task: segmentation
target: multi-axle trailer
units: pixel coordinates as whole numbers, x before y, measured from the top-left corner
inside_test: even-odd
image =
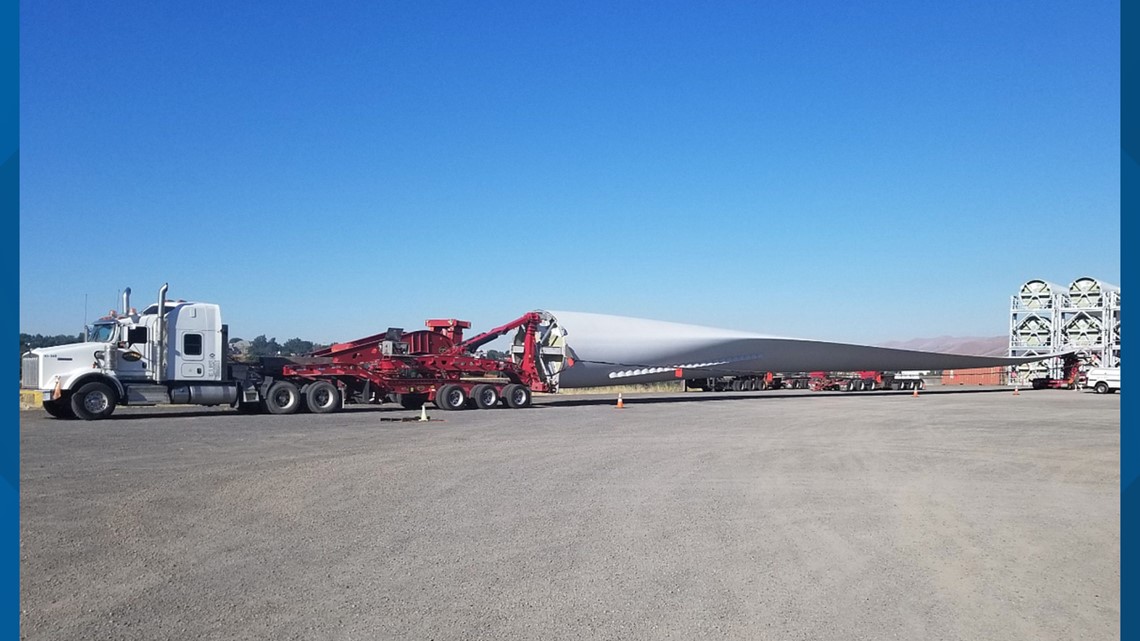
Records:
[[[920,375],[902,372],[897,373],[867,370],[852,372],[832,372],[818,371],[807,373],[777,373],[745,374],[734,376],[720,376],[686,379],[684,387],[688,390],[715,391],[749,391],[791,389],[809,389],[815,391],[842,391],[905,390],[922,389],[926,386]]]
[[[305,357],[270,357],[251,363],[235,362],[229,356],[228,333],[217,304],[166,300],[167,285],[162,286],[157,303],[138,313],[130,305],[130,288],[124,292],[122,314],[115,312],[95,322],[87,342],[30,351],[22,360],[21,388],[42,391],[44,408],[55,418],[107,419],[118,405],[188,404],[209,406],[230,405],[242,411],[289,414],[304,410],[320,413],[336,412],[347,403],[378,403],[393,401],[415,410],[430,402],[445,410],[502,406],[518,408],[530,405],[532,392],[556,392],[559,372],[570,363],[561,329],[550,314],[532,311],[506,324],[464,341],[463,332],[471,323],[453,319],[427,321],[428,329],[409,332],[397,328],[350,342],[336,344]],[[511,331],[514,335],[508,359],[487,358],[476,350]]]

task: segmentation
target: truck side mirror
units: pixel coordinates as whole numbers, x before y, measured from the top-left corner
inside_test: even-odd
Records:
[[[145,343],[147,340],[147,327],[133,327],[128,329],[127,342],[129,344]]]

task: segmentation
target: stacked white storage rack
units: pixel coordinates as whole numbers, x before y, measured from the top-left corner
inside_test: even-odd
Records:
[[[1090,367],[1120,367],[1120,288],[1089,277],[1076,278],[1068,287],[1042,280],[1029,280],[1011,300],[1009,355],[1014,357],[1043,355],[1071,350],[1081,352]],[[1011,376],[1011,384],[1027,385],[1032,378],[1045,377],[1063,378],[1060,359],[1044,361],[1018,366]]]

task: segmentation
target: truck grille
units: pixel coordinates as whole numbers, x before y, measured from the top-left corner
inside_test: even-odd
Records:
[[[39,356],[29,356],[22,359],[22,364],[21,387],[31,389],[39,389],[40,361]]]

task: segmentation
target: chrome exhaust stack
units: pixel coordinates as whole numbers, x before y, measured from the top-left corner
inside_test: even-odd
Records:
[[[123,292],[122,297],[122,313],[124,316],[130,313],[130,302],[131,288],[127,287]]]
[[[152,360],[156,365],[154,376],[155,382],[161,382],[164,378],[166,366],[166,333],[167,329],[165,305],[166,301],[166,294],[168,290],[168,283],[165,283],[159,290],[158,302],[156,332],[157,353],[156,358]]]

